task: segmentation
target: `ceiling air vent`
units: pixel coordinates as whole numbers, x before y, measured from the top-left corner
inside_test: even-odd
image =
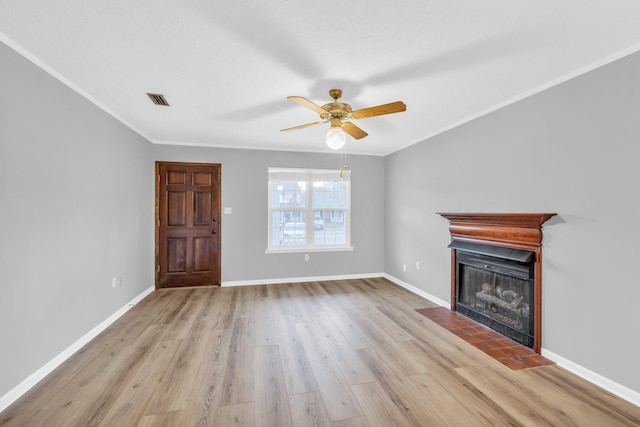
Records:
[[[160,94],[146,93],[155,105],[165,106],[169,106],[169,104],[165,98],[164,95]]]

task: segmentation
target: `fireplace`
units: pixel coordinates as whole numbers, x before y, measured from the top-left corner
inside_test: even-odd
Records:
[[[542,237],[542,224],[556,214],[501,214],[439,213],[450,221],[452,260],[451,295],[451,309],[539,352],[541,347]]]

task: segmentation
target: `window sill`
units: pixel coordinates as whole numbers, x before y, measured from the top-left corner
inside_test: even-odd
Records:
[[[323,252],[331,252],[352,251],[355,249],[351,246],[347,246],[343,247],[317,248],[301,247],[278,249],[266,249],[265,252],[267,254],[290,253],[300,253]]]

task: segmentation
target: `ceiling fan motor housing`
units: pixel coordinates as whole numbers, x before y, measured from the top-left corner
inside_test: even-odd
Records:
[[[334,102],[325,104],[321,108],[327,112],[327,114],[320,115],[320,117],[326,120],[329,119],[343,119],[350,118],[351,113],[352,109],[350,105],[346,103],[336,101]]]
[[[337,101],[342,95],[342,89],[330,89],[329,94],[334,101],[335,102],[328,103],[320,107],[328,113],[326,114],[321,114],[320,117],[325,120],[331,120],[331,126],[334,127],[342,125],[338,121],[351,118],[352,107],[349,104]]]

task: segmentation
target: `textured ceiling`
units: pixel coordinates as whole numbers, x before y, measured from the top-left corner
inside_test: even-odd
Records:
[[[161,0],[0,0],[0,40],[7,43],[154,143],[327,152],[324,137],[328,124],[285,133],[278,130],[319,120],[318,115],[285,99],[289,95],[301,95],[320,105],[330,101],[328,90],[335,87],[343,89],[343,100],[358,109],[400,100],[408,106],[406,112],[354,121],[370,135],[358,141],[349,138],[346,149],[351,153],[384,155],[423,140],[452,127],[640,49],[640,0],[536,0],[460,0],[352,1],[254,0],[221,2]],[[163,93],[171,107],[153,106],[145,92]]]

